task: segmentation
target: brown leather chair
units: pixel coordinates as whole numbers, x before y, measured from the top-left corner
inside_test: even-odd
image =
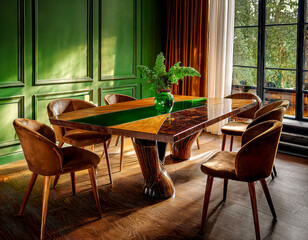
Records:
[[[116,104],[117,103],[131,101],[138,100],[135,98],[127,95],[119,94],[109,94],[104,97],[104,101],[106,105]],[[120,171],[122,170],[123,160],[123,156],[124,140],[124,136],[119,136],[118,135],[116,142],[116,147],[118,144],[119,138],[121,137],[121,142],[120,159]],[[109,141],[108,145],[109,147],[109,143],[110,143]]]
[[[75,129],[66,128],[55,125],[52,125],[56,135],[56,139],[59,143],[60,149],[63,145],[65,143],[69,144],[75,147],[82,147],[91,146],[97,144],[103,143],[104,149],[101,160],[106,152],[106,161],[108,169],[109,175],[110,183],[112,183],[111,167],[110,166],[109,156],[106,143],[111,137],[111,135],[97,132]],[[54,100],[47,105],[47,110],[49,117],[58,115],[64,113],[89,108],[96,107],[95,105],[89,102],[81,100],[75,99],[67,99],[62,99]],[[53,188],[55,188],[60,176],[56,176],[53,184]],[[72,179],[75,183],[75,176],[72,172]],[[75,194],[74,188],[72,193]]]
[[[262,103],[261,99],[256,95],[252,93],[235,93],[225,97],[225,98],[236,99],[253,99],[257,101],[257,105],[254,107],[237,115],[236,117],[239,118],[253,119],[254,117],[255,112],[259,109]],[[241,127],[242,123],[243,122],[235,121],[231,121],[223,126],[221,130],[222,134],[223,134],[222,145],[222,149],[223,151],[225,147],[226,137],[227,135],[231,135],[230,144],[230,151],[232,151],[233,143],[234,136],[238,136],[237,125],[239,124]],[[226,130],[231,134],[226,133],[225,130]]]
[[[246,125],[241,125],[242,127],[237,129],[237,131],[241,130],[243,135],[246,130],[247,129],[262,122],[270,120],[275,120],[281,122],[282,122],[286,109],[286,107],[289,105],[281,104],[279,105],[275,104],[271,105],[273,106],[266,105],[268,106],[263,107],[266,108],[267,112],[263,111],[263,108],[262,108],[260,109],[260,113],[264,113],[264,114],[257,117],[250,123],[245,126]],[[277,176],[277,173],[276,168],[274,163],[273,166],[273,170],[271,174],[272,178],[273,179],[274,179],[274,175]],[[226,189],[227,180],[225,180],[224,186]],[[275,106],[280,106],[277,108],[273,108]],[[270,110],[272,108],[274,109]],[[257,110],[256,114],[258,112]],[[228,131],[225,132],[228,133]]]
[[[276,108],[284,107],[286,110],[289,106],[289,101],[287,100],[278,100],[280,101],[276,101],[264,106],[257,111],[256,112],[254,118],[256,118]]]
[[[237,181],[248,182],[254,220],[256,239],[260,239],[260,234],[258,217],[255,188],[255,181],[260,180],[264,192],[273,216],[276,219],[276,214],[265,179],[267,177],[271,174],[273,164],[277,151],[278,143],[280,138],[282,127],[282,122],[272,120],[260,123],[246,130],[242,137],[242,146],[238,153],[225,151],[221,151],[212,156],[208,161],[201,165],[202,172],[208,175],[205,194],[201,228],[202,232],[204,232],[207,212],[209,203],[212,186],[214,177],[236,180]],[[224,201],[226,194],[226,189],[224,189]]]
[[[234,136],[241,136],[246,129],[249,124],[249,122],[231,121],[223,126],[221,129],[222,135],[223,133],[222,150],[226,149],[225,148],[226,136],[229,135],[231,136],[230,147],[230,151],[232,151],[233,139]],[[255,112],[253,117],[250,119],[254,119],[276,108],[283,107],[287,108],[289,104],[289,101],[285,100],[280,100],[282,101],[277,101],[263,107],[259,109]],[[277,119],[272,119],[275,120]]]
[[[22,204],[19,213],[21,216],[29,198],[30,194],[38,175],[44,176],[44,184],[42,200],[42,207],[41,230],[40,239],[44,238],[48,201],[50,188],[51,176],[67,173],[73,173],[81,170],[88,169],[99,218],[102,216],[101,209],[94,171],[94,169],[100,161],[100,159],[96,154],[89,151],[74,147],[59,148],[55,145],[56,139],[54,131],[46,125],[34,120],[26,119],[19,119],[14,120],[13,124],[20,141],[21,146],[30,171],[33,172]]]

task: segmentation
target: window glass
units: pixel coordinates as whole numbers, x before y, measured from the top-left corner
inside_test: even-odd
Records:
[[[265,103],[269,103],[280,100],[287,100],[291,103],[286,111],[285,115],[294,116],[295,116],[295,111],[296,95],[295,90],[285,91],[281,89],[266,89],[265,92]]]
[[[237,85],[238,87],[239,88],[244,89],[243,92],[246,92],[244,91],[252,88],[248,88],[245,86],[252,86],[256,87],[257,83],[257,69],[255,68],[236,67],[235,67],[233,69],[233,85]]]
[[[293,23],[297,23],[298,9],[298,0],[267,0],[266,3],[266,24],[274,24]]]
[[[295,89],[296,87],[296,73],[295,71],[281,70],[272,70],[266,69],[265,72],[265,86],[263,87],[281,88],[290,89]]]
[[[304,69],[308,70],[308,24],[306,24],[305,27],[305,35],[304,50],[304,59],[305,63],[304,65]]]
[[[308,92],[305,92],[304,95],[304,118],[308,118]]]
[[[245,26],[258,25],[258,7],[259,9],[258,2],[260,1],[256,0],[236,0],[235,3],[235,26]]]
[[[236,65],[253,66],[257,66],[257,62],[258,40],[258,28],[256,27],[252,27],[248,28],[235,28],[234,33],[234,56],[233,63]]]
[[[266,56],[265,54],[266,62],[266,67],[283,68],[289,68],[296,69],[296,61],[297,29],[297,25],[293,26],[272,26],[266,28]]]

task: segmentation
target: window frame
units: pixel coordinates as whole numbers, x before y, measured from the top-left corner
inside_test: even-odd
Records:
[[[308,94],[308,90],[304,90],[304,74],[307,73],[308,75],[308,69],[304,70],[305,62],[305,37],[306,35],[305,30],[308,25],[307,16],[307,0],[298,0],[298,14],[296,23],[288,23],[266,24],[266,0],[259,0],[258,19],[258,25],[234,26],[234,29],[239,28],[243,28],[258,27],[258,40],[257,63],[257,67],[240,65],[233,64],[233,67],[248,68],[256,68],[257,70],[256,93],[264,102],[266,90],[280,89],[276,88],[266,87],[265,84],[265,70],[277,70],[294,71],[296,75],[296,86],[295,91],[296,95],[295,100],[295,116],[285,116],[288,118],[300,121],[308,121],[308,118],[304,118],[304,93]],[[276,26],[297,26],[297,36],[296,59],[296,69],[292,68],[285,68],[267,67],[265,66],[266,46],[266,27],[274,27]],[[282,88],[281,91],[285,91]]]

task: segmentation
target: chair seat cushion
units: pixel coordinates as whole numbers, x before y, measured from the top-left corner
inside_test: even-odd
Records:
[[[240,136],[244,133],[246,129],[249,124],[248,122],[242,122],[232,121],[224,125],[221,129],[221,131],[223,134],[236,136]]]
[[[63,135],[62,141],[76,147],[79,147],[90,146],[90,145],[102,143],[110,139],[111,135],[97,132],[82,130],[68,130],[64,136]]]
[[[100,159],[98,155],[90,151],[74,147],[64,147],[66,148],[61,148],[61,149],[63,153],[63,173],[73,172],[90,168],[97,165],[100,161]]]
[[[232,179],[236,179],[237,178],[235,172],[235,162],[236,154],[235,152],[221,151],[214,155],[206,162],[201,165],[201,170],[206,174],[215,177]]]

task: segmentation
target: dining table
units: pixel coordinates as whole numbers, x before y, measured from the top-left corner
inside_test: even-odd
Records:
[[[171,153],[171,157],[183,161],[190,158],[192,145],[203,129],[222,120],[236,115],[257,105],[256,100],[245,99],[208,98],[191,96],[174,95],[174,105],[171,113],[161,114],[155,109],[154,102],[154,98],[146,98],[138,100],[78,110],[61,114],[56,116],[50,117],[50,123],[64,127],[100,132],[108,134],[131,137],[141,169],[144,180],[144,186],[143,191],[145,195],[155,198],[165,199],[175,195],[175,188],[172,180],[164,166],[166,147],[168,143],[172,143]]]

